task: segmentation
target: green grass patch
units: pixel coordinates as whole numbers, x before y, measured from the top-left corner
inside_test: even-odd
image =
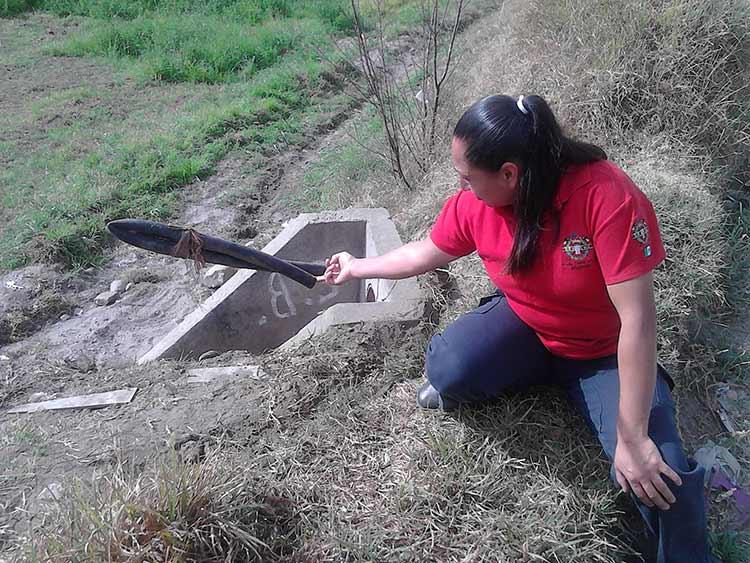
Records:
[[[108,220],[128,216],[164,219],[174,214],[179,204],[175,189],[211,174],[217,161],[237,145],[262,155],[303,141],[305,130],[332,113],[344,111],[350,102],[340,97],[341,85],[330,67],[338,62],[321,62],[320,52],[333,52],[331,36],[351,30],[348,1],[328,0],[313,3],[291,0],[137,1],[41,0],[24,3],[25,9],[79,17],[80,28],[43,53],[20,44],[7,63],[29,51],[33,65],[47,55],[97,56],[117,63],[109,68],[122,76],[116,65],[121,65],[143,91],[127,99],[116,92],[129,89],[128,79],[120,80],[114,88],[69,86],[25,105],[23,114],[2,121],[2,133],[13,139],[24,139],[23,158],[15,144],[9,146],[9,164],[0,173],[0,199],[3,203],[0,231],[0,269],[14,268],[38,260],[53,260],[74,267],[97,263],[108,239],[103,228]],[[167,94],[173,101],[153,99],[152,108],[142,108],[152,96],[153,85],[172,81],[181,94]],[[411,1],[395,1],[385,7],[396,22],[413,7]],[[191,99],[182,108],[174,109],[186,97]],[[335,98],[338,109],[324,103]],[[30,127],[32,136],[21,132]]]
[[[136,73],[147,79],[162,80],[174,82],[198,82],[213,83],[247,79],[258,72],[279,62],[287,52],[301,48],[312,49],[325,39],[325,28],[314,20],[273,20],[251,27],[219,17],[193,15],[175,16],[143,17],[130,21],[104,24],[97,22],[91,24],[89,30],[73,38],[62,47],[55,50],[56,54],[95,55],[126,58],[138,62]]]
[[[31,10],[33,6],[33,0],[0,0],[0,17],[10,17]]]
[[[368,180],[374,175],[388,175],[388,168],[385,160],[377,156],[374,151],[385,149],[378,142],[382,135],[382,124],[376,116],[366,114],[362,121],[359,131],[347,131],[335,145],[321,150],[320,158],[309,166],[303,177],[303,187],[301,192],[288,197],[288,203],[300,212],[314,212],[346,206],[352,198],[361,195]]]
[[[750,560],[750,533],[746,532],[731,531],[729,532],[715,533],[711,535],[711,539],[715,554],[719,556],[724,563],[744,563]]]
[[[271,18],[289,18],[293,16],[305,19],[311,17],[321,20],[336,30],[346,30],[351,28],[351,17],[348,10],[348,2],[344,0],[319,0],[315,2],[307,2],[298,0],[133,0],[0,0],[0,16],[10,16],[36,9],[49,12],[58,16],[84,16],[103,20],[116,19],[134,19],[149,15],[185,15],[222,16],[242,24],[254,25]]]
[[[272,150],[280,143],[287,145],[300,140],[305,112],[311,111],[329,95],[324,76],[327,66],[313,60],[295,59],[260,73],[237,99],[228,96],[220,103],[207,103],[176,122],[172,130],[142,136],[142,131],[133,139],[117,134],[96,151],[72,163],[66,151],[75,145],[64,142],[56,153],[43,152],[28,163],[31,168],[50,170],[46,191],[25,183],[19,169],[6,170],[0,183],[22,188],[3,192],[3,202],[17,211],[17,219],[7,226],[0,244],[0,267],[13,268],[34,260],[58,261],[74,267],[95,263],[107,239],[103,227],[108,220],[131,216],[160,219],[170,216],[176,209],[176,189],[198,178],[206,177],[228,150],[238,145],[260,152]]]

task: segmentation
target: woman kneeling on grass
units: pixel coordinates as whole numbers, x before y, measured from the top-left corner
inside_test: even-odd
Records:
[[[454,410],[459,404],[486,401],[506,392],[540,384],[560,384],[599,439],[612,464],[612,476],[624,491],[631,493],[649,529],[658,539],[658,562],[700,563],[713,561],[707,541],[703,491],[703,470],[685,457],[675,422],[675,407],[671,394],[672,380],[656,360],[656,316],[651,272],[666,257],[651,203],[620,168],[609,162],[602,148],[565,138],[548,104],[539,96],[513,98],[496,94],[476,102],[459,120],[452,139],[452,162],[460,177],[460,191],[447,200],[428,238],[405,245],[380,257],[358,259],[345,252],[329,258],[324,280],[331,285],[362,278],[401,279],[426,272],[477,251],[489,276],[500,291],[433,337],[426,354],[426,381],[416,397],[421,407]]]

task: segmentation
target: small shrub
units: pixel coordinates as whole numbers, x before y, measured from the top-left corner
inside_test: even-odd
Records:
[[[34,534],[27,556],[46,561],[143,561],[166,562],[195,561],[268,561],[269,557],[283,555],[296,546],[295,510],[291,502],[259,487],[245,471],[244,467],[227,464],[217,455],[210,454],[201,464],[187,464],[176,458],[166,462],[160,461],[139,476],[120,463],[108,476],[89,482],[76,482],[60,501],[58,509]]]

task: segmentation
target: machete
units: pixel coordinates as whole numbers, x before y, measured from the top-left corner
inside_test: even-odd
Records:
[[[315,276],[321,276],[325,271],[325,265],[284,260],[258,250],[216,237],[200,233],[194,230],[150,221],[134,219],[123,219],[109,222],[107,227],[111,234],[123,242],[154,252],[175,257],[191,259],[201,266],[205,263],[220,264],[236,268],[242,268],[273,272],[277,272],[309,288],[315,287],[317,281]]]

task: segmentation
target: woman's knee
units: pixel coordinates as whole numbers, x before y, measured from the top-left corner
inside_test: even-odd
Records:
[[[478,369],[477,362],[472,360],[470,352],[466,348],[452,345],[440,334],[436,334],[432,338],[428,347],[426,357],[426,374],[429,381],[440,393],[451,397],[460,398],[462,391],[470,377]]]

